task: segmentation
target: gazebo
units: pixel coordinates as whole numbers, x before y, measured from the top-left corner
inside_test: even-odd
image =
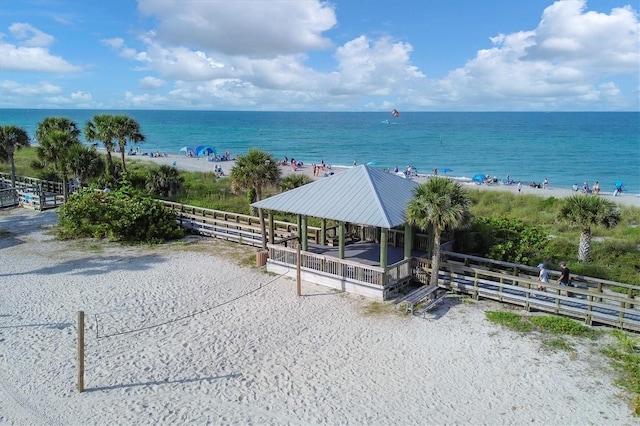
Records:
[[[411,260],[416,238],[406,220],[405,211],[408,203],[413,197],[417,182],[365,165],[360,165],[252,204],[256,208],[261,208],[269,212],[269,236],[267,268],[270,272],[295,274],[298,260],[294,249],[274,240],[273,223],[273,211],[279,211],[297,215],[297,236],[302,254],[300,264],[304,280],[348,291],[383,300],[410,281],[413,274]],[[355,240],[360,244],[375,245],[380,250],[377,261],[362,262],[357,256],[347,258],[345,247]],[[319,238],[313,248],[309,246],[307,217],[320,218],[322,223]],[[402,261],[389,265],[389,248],[396,249],[400,245],[403,249]],[[423,235],[417,245],[427,252],[427,238]],[[327,229],[327,220],[335,221],[338,225]],[[337,253],[330,246],[337,242]]]

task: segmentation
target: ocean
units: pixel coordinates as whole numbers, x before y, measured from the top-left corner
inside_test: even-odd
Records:
[[[394,117],[388,112],[265,112],[167,111],[129,110],[123,111],[9,109],[0,109],[0,125],[12,124],[24,128],[32,138],[39,122],[49,116],[63,116],[75,121],[81,128],[95,115],[101,113],[130,115],[139,122],[147,141],[139,147],[142,151],[181,154],[180,148],[211,144],[220,153],[230,149],[232,155],[246,153],[249,148],[258,148],[271,153],[278,159],[286,157],[309,163],[319,163],[323,160],[329,164],[346,166],[367,163],[383,168],[406,169],[409,164],[421,174],[431,174],[436,167],[441,174],[462,178],[471,178],[477,174],[491,175],[503,180],[509,174],[510,179],[528,184],[533,181],[540,184],[546,177],[551,187],[570,188],[575,182],[580,188],[585,180],[591,187],[595,181],[599,181],[603,192],[612,192],[616,181],[622,180],[628,193],[640,196],[640,112],[400,112],[400,117]]]

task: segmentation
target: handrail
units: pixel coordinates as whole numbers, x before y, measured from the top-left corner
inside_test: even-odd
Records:
[[[640,306],[632,293],[625,295],[609,291],[600,287],[579,286],[561,286],[553,282],[541,283],[531,276],[511,275],[496,271],[444,261],[440,266],[439,280],[440,286],[470,294],[475,298],[484,298],[522,306],[528,310],[533,309],[583,319],[588,325],[596,322],[630,330],[640,331]],[[420,258],[414,258],[416,269],[421,267],[429,260]],[[538,290],[538,286],[543,286],[546,290]]]
[[[510,269],[513,276],[523,272],[528,272],[533,276],[537,276],[539,269],[531,266],[484,258],[476,256],[442,250],[443,260],[456,259],[461,259],[465,266],[478,265],[487,265],[493,269],[498,269],[506,271]],[[585,276],[582,275],[572,274],[572,283],[582,283],[588,286],[592,286],[597,288],[608,287],[616,287],[638,292],[640,295],[640,286]],[[560,276],[561,272],[548,269],[550,279]]]

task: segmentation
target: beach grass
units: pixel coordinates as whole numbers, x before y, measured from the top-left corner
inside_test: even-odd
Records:
[[[640,416],[640,338],[620,330],[612,330],[611,332],[617,343],[608,345],[601,351],[611,359],[612,366],[618,373],[616,384],[621,387],[634,394],[634,398],[632,404],[632,409],[637,416]]]
[[[512,330],[519,332],[525,332],[537,331],[559,335],[567,335],[594,339],[598,334],[595,330],[569,318],[552,315],[530,316],[524,316],[513,312],[493,311],[487,311],[486,316],[489,321],[502,325]]]
[[[388,303],[383,303],[375,301],[366,304],[363,308],[363,315],[371,317],[375,316],[392,315],[400,312],[394,309],[393,309],[392,305]]]
[[[488,311],[484,313],[488,320],[494,323],[499,324],[511,330],[524,334],[535,331],[541,332],[546,336],[552,336],[543,339],[543,345],[550,349],[568,352],[572,357],[576,356],[575,348],[571,341],[567,340],[564,336],[569,336],[577,338],[585,338],[594,340],[601,336],[602,332],[582,324],[572,319],[553,315],[547,315],[525,316],[510,312],[494,311]],[[600,351],[610,359],[617,374],[616,384],[633,395],[632,409],[636,415],[640,415],[640,338],[627,332],[619,330],[612,330],[608,332],[615,338],[615,342],[608,344]]]

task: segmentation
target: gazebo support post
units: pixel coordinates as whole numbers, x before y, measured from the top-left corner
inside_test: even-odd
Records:
[[[308,247],[308,237],[307,220],[307,216],[302,214],[301,219],[302,237],[301,246],[302,250],[307,251]]]
[[[413,234],[411,225],[407,223],[405,223],[404,230],[404,259],[407,259],[411,257],[411,253],[413,248]]]
[[[275,232],[274,217],[273,213],[270,209],[268,212],[268,226],[269,240],[268,240],[270,244],[274,244],[275,236]]]
[[[345,249],[345,222],[341,221],[339,223],[339,254],[338,258],[340,259],[344,259]]]
[[[302,223],[301,215],[297,213],[296,218],[297,232],[296,232],[298,239],[298,243],[299,245],[302,244],[302,226],[301,221]]]
[[[389,229],[385,228],[381,228],[380,245],[380,268],[387,268],[388,250],[388,239]]]
[[[322,245],[326,245],[327,238],[327,222],[326,218],[322,218],[321,221],[321,240],[320,244]]]

